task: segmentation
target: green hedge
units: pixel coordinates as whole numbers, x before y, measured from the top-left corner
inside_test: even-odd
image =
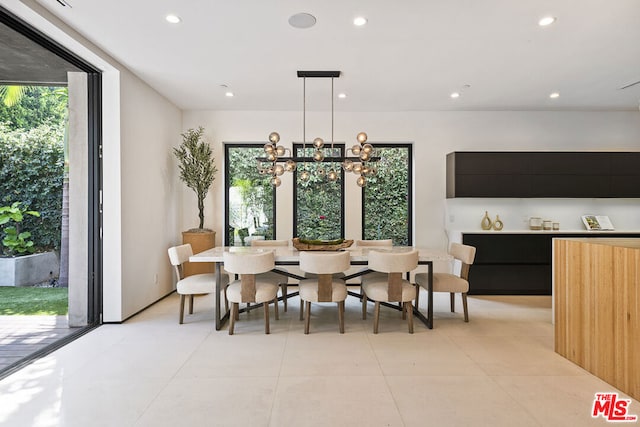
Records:
[[[43,250],[58,249],[60,245],[62,200],[64,164],[64,127],[44,124],[27,131],[21,129],[11,130],[7,125],[0,123],[0,205],[4,206],[20,200],[31,210],[40,211],[41,217],[25,217],[21,230],[31,232],[36,247]]]

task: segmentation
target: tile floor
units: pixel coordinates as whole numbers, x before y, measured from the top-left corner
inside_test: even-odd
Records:
[[[398,312],[383,308],[379,335],[372,335],[372,319],[360,320],[360,303],[351,296],[347,301],[346,334],[338,334],[336,305],[313,305],[310,335],[305,336],[298,315],[298,298],[291,298],[288,312],[272,323],[272,335],[264,335],[261,309],[241,316],[234,336],[213,330],[212,295],[196,298],[196,313],[179,326],[177,321],[178,296],[173,294],[122,325],[104,325],[0,382],[0,426],[31,426],[433,426],[573,426],[606,425],[605,419],[590,416],[595,393],[617,390],[553,352],[551,297],[469,297],[470,323],[464,324],[460,313],[448,314],[448,294],[436,294],[436,327],[431,331],[419,323],[411,336]],[[640,402],[632,400],[629,413],[640,415]]]

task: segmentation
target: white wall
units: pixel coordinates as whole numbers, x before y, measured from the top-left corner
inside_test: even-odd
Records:
[[[121,165],[121,213],[122,273],[121,318],[126,318],[172,291],[174,282],[173,273],[168,261],[167,248],[182,241],[178,240],[181,209],[181,198],[177,190],[179,182],[176,165],[170,147],[179,144],[182,121],[181,111],[139,79],[126,70],[122,70],[120,79],[121,117],[120,161]]]
[[[415,157],[415,225],[414,243],[419,246],[447,248],[446,224],[445,159],[448,152],[470,150],[613,150],[640,150],[640,112],[501,112],[469,112],[417,112],[369,113],[335,112],[335,140],[352,145],[359,130],[367,132],[370,142],[414,142]],[[214,149],[219,169],[223,170],[223,153],[222,142],[266,142],[269,133],[274,130],[280,133],[282,142],[290,148],[291,140],[302,141],[302,115],[300,111],[287,112],[186,111],[183,115],[184,129],[201,125],[205,127],[207,136]],[[278,238],[290,238],[292,227],[292,177],[285,175],[282,186],[277,190],[277,224]],[[360,233],[360,204],[359,189],[348,174],[346,185],[346,237],[358,237]],[[206,217],[218,233],[220,243],[224,225],[224,182],[221,173],[206,206]],[[327,112],[307,112],[307,141],[319,136],[327,139],[330,134],[330,117]],[[464,223],[462,214],[468,213],[470,220],[479,222],[484,211],[489,208],[485,199],[465,203],[456,218]],[[605,201],[600,203],[618,203],[625,208],[637,209],[638,200],[626,201]],[[195,203],[186,203],[185,218],[195,217]]]

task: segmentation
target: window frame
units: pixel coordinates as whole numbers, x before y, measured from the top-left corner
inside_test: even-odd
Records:
[[[229,150],[235,148],[258,148],[262,149],[264,147],[264,143],[253,142],[241,143],[231,143],[223,142],[224,148],[224,167],[225,195],[224,193],[225,201],[225,215],[224,242],[224,246],[228,246],[230,237],[229,233],[230,223],[229,207],[230,203],[229,197],[230,181],[231,176],[229,168]],[[272,200],[273,224],[273,235],[275,239],[277,235],[277,213],[276,209],[277,203],[276,204],[277,188],[272,186],[273,195]]]
[[[340,198],[340,231],[341,237],[345,237],[345,173],[340,164],[340,176],[339,181],[341,197]],[[292,225],[293,223],[292,234],[294,237],[298,237],[298,206],[297,202],[298,190],[298,167],[297,167],[293,174],[294,183],[293,188],[293,197],[292,204],[293,218]],[[294,142],[292,147],[293,153],[297,153],[297,149],[313,149],[313,143],[299,143]],[[340,143],[334,142],[332,147],[339,150],[341,158],[345,156],[346,144],[341,142]],[[328,162],[316,162],[310,161],[309,163],[330,163]],[[329,146],[325,146],[325,148],[330,148]]]
[[[377,143],[371,142],[371,144],[375,149],[382,148],[407,148],[407,159],[408,170],[407,179],[407,192],[408,194],[407,201],[408,216],[407,221],[407,231],[408,235],[407,238],[408,246],[413,246],[413,219],[414,215],[413,176],[413,143]],[[361,238],[365,240],[366,196],[367,186],[362,188],[361,195]]]

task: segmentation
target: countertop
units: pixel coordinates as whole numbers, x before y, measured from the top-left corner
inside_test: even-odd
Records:
[[[571,230],[567,229],[553,230],[532,230],[528,229],[506,230],[497,231],[493,230],[483,230],[445,230],[449,234],[523,234],[600,234],[604,235],[617,234],[640,234],[640,230]]]

